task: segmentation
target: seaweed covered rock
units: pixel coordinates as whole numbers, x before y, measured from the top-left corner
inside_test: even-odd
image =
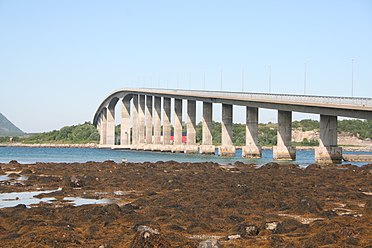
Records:
[[[166,248],[171,247],[171,246],[168,241],[167,242],[164,238],[160,233],[159,230],[152,228],[148,226],[140,225],[142,226],[138,226],[136,234],[130,245],[131,248],[151,247]]]

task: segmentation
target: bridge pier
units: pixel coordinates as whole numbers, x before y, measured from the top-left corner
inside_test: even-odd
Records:
[[[197,154],[198,152],[198,148],[196,144],[196,101],[192,100],[187,100],[187,144],[185,147],[184,152],[186,153],[190,153]]]
[[[296,151],[294,147],[293,148],[291,143],[292,133],[292,112],[290,111],[284,111],[278,110],[278,121],[277,142],[277,146],[273,146],[273,155],[274,159],[279,160],[294,160],[296,157]]]
[[[258,108],[252,107],[246,107],[246,145],[242,147],[242,156],[245,158],[260,158],[261,156],[261,147],[258,146]]]
[[[173,141],[172,152],[183,152],[182,141],[182,99],[174,99],[174,124]]]
[[[159,97],[155,96],[154,99],[154,141],[154,145],[152,146],[152,150],[155,151],[159,151],[161,150],[160,145],[161,147],[161,97]]]
[[[139,141],[139,122],[138,113],[139,109],[138,101],[139,99],[137,94],[134,94],[132,98],[132,121],[133,125],[132,130],[132,148],[133,148],[138,145]]]
[[[101,119],[101,123],[100,138],[100,145],[106,145],[107,135],[107,108],[104,108],[102,111],[100,121]]]
[[[149,150],[151,150],[152,140],[152,126],[153,128],[152,119],[152,99],[153,97],[149,95],[147,95],[146,98],[146,114],[145,112],[146,118],[146,137],[145,137],[147,148]]]
[[[139,95],[139,142],[138,142],[140,146],[138,149],[142,149],[143,146],[145,142],[145,97],[146,99],[145,95]]]
[[[120,145],[124,148],[129,148],[130,142],[130,98],[128,95],[126,98],[125,96],[121,102],[121,134]]]
[[[337,116],[320,115],[320,134],[319,147],[315,148],[315,162],[324,164],[335,163],[342,163],[342,148],[337,146]]]
[[[203,102],[203,106],[202,125],[202,144],[200,147],[200,154],[215,154],[215,147],[212,143],[212,103],[210,102]]]
[[[221,146],[218,147],[218,152],[219,156],[227,156],[231,157],[235,156],[235,148],[233,145],[232,139],[233,133],[232,127],[233,123],[233,105],[227,104],[222,104],[222,112],[221,133]]]
[[[107,109],[107,129],[106,140],[105,144],[111,146],[115,145],[115,106],[110,106],[109,104],[109,106]]]
[[[171,111],[171,99],[166,97],[163,97],[163,145],[161,149],[161,151],[171,151],[170,142],[171,124],[170,125]]]

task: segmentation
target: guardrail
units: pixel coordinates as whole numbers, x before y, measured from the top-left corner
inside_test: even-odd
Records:
[[[177,95],[189,95],[203,97],[214,97],[225,98],[223,97],[234,98],[239,97],[248,100],[250,99],[255,100],[260,100],[283,101],[297,103],[310,103],[333,104],[359,106],[372,107],[372,98],[348,97],[319,96],[307,95],[278,94],[263,93],[241,92],[215,91],[205,91],[187,90],[165,89],[147,88],[142,89],[126,89],[133,91],[137,90],[141,91],[158,92],[168,92]]]

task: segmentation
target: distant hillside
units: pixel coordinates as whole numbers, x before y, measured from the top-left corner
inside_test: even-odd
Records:
[[[11,122],[2,114],[0,112],[0,136],[19,136],[24,135],[24,132],[17,127]]]
[[[70,126],[66,126],[58,130],[31,135],[30,136],[20,140],[21,142],[26,143],[32,144],[43,143],[63,143],[74,144],[95,143],[99,143],[99,134],[97,129],[90,123],[86,122],[87,123]]]

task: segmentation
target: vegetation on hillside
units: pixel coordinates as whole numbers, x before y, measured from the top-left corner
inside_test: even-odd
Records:
[[[99,134],[96,128],[90,123],[86,122],[87,123],[71,126],[65,126],[59,130],[55,130],[50,132],[46,132],[29,136],[30,137],[13,137],[13,142],[20,142],[28,144],[47,143],[62,143],[60,144],[67,143],[65,144],[72,143],[80,144],[89,143],[97,143],[99,140]],[[2,137],[0,140],[1,143],[9,142],[10,137]]]
[[[77,144],[97,142],[99,141],[99,134],[96,128],[90,123],[86,122],[87,123],[71,126],[66,126],[61,129],[34,135],[27,138],[22,142],[26,143],[79,143]]]
[[[297,129],[303,131],[319,131],[319,121],[315,120],[307,119],[303,119],[305,120],[297,121],[293,121],[292,123],[292,127],[293,129]]]
[[[342,121],[338,121],[338,131],[346,132],[351,133],[361,139],[372,139],[372,120],[340,120]]]
[[[32,135],[28,137],[14,137],[12,142],[33,143],[76,143],[80,144],[87,143],[98,143],[99,139],[99,134],[96,128],[91,123],[87,122],[79,125],[63,127],[59,130]],[[362,139],[372,139],[372,120],[340,120],[338,123],[338,131],[350,133]],[[276,145],[277,139],[277,124],[273,123],[269,123],[267,124],[259,124],[259,145],[264,146],[269,146]],[[303,131],[319,131],[319,121],[306,119],[299,121],[294,121],[291,128]],[[245,144],[245,134],[246,128],[244,124],[239,124],[235,123],[233,126],[233,144],[239,146]],[[221,123],[217,122],[213,122],[212,125],[213,145],[221,145]],[[196,139],[197,143],[201,143],[202,139],[202,124],[201,122],[196,125]],[[309,140],[305,139],[301,142],[292,144],[296,145],[315,146],[319,144],[317,140]],[[114,129],[118,140],[120,136],[120,124]],[[10,137],[0,137],[0,143],[8,143]],[[184,122],[183,127],[183,131],[186,132],[186,125]]]

